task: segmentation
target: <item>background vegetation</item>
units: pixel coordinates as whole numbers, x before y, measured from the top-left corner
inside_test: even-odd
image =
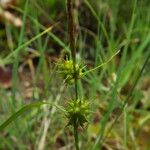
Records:
[[[100,145],[105,149],[121,150],[125,149],[146,150],[150,148],[150,65],[149,61],[141,73],[142,67],[150,52],[150,0],[76,0],[74,9],[76,28],[76,33],[77,61],[82,64],[86,65],[86,69],[91,69],[106,61],[118,50],[121,52],[110,62],[98,70],[91,72],[85,76],[78,86],[80,98],[85,98],[90,101],[92,113],[89,118],[89,122],[83,129],[79,128],[79,144],[82,149],[99,149]],[[33,102],[42,101],[52,102],[66,107],[68,100],[73,98],[73,86],[64,86],[63,81],[57,71],[57,62],[64,57],[68,52],[68,34],[67,25],[66,0],[33,0],[11,1],[3,6],[0,0],[0,99],[0,124],[4,122],[9,116],[25,105]],[[0,131],[0,150],[12,150],[17,149],[21,150],[32,149],[74,149],[73,131],[67,126],[67,120],[62,112],[53,107],[44,106],[39,108],[28,111],[2,131]],[[140,76],[139,83],[135,84],[137,77]],[[11,18],[7,17],[6,12],[12,14]],[[50,29],[46,30],[49,26]]]

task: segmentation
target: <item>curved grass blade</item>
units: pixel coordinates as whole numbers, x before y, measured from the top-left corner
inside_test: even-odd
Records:
[[[46,104],[47,105],[51,105],[52,107],[52,105],[56,107],[62,111],[64,112],[66,110],[61,106],[57,105],[53,103],[43,102],[44,101],[41,102],[37,102],[29,104],[24,106],[19,110],[13,114],[5,121],[0,125],[0,131],[1,131],[5,128],[11,123],[15,120],[25,112],[33,108],[37,108],[41,106]]]
[[[85,75],[98,69],[102,67],[111,61],[120,51],[119,49],[115,54],[114,54],[105,62],[92,69],[89,70],[83,73],[83,75]]]
[[[70,50],[68,46],[57,36],[51,32],[48,32],[48,35],[60,46],[68,52],[70,52]],[[26,16],[32,21],[32,22],[36,24],[43,30],[47,29],[46,28],[36,20],[36,19],[29,15]],[[11,6],[12,8],[22,14],[24,13],[23,10],[20,9],[20,8],[13,6]]]
[[[57,25],[58,23],[55,24],[46,29],[42,32],[35,36],[34,37],[23,44],[21,45],[17,48],[5,58],[4,59],[2,63],[2,65],[8,63],[11,57],[15,56],[21,49],[27,46],[40,37],[49,32],[53,29],[53,27]]]

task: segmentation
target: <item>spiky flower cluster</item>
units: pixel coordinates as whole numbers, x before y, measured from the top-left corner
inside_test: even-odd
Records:
[[[79,126],[83,127],[85,125],[83,124],[87,122],[87,118],[90,112],[89,106],[89,102],[85,100],[78,99],[76,100],[72,100],[70,101],[67,109],[67,113],[66,115],[68,119],[69,120],[68,125],[72,125],[77,124],[75,125]]]
[[[66,83],[71,84],[73,84],[75,81],[75,76],[73,62],[72,60],[65,60],[60,63],[58,65],[59,68],[58,68],[60,75],[61,73]],[[83,68],[80,68],[82,67],[78,64],[75,65],[76,74],[76,78],[79,79],[83,76]]]

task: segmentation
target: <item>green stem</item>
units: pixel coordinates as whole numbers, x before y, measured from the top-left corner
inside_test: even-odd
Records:
[[[79,150],[79,145],[78,144],[79,142],[78,137],[78,133],[77,129],[78,127],[76,123],[74,123],[74,134],[75,144],[76,150]]]
[[[105,62],[94,68],[87,71],[82,74],[85,75],[98,69],[110,62],[120,51],[119,49],[115,54],[114,54]]]
[[[75,40],[75,29],[74,22],[73,7],[72,0],[67,0],[67,5],[68,21],[68,32],[69,36],[70,44],[71,53],[73,61],[74,74],[75,84],[75,98],[77,101],[78,97],[77,82],[76,64],[76,55]],[[78,125],[76,121],[76,119],[73,126],[74,128],[74,132],[75,144],[76,150],[80,150],[79,149],[78,142],[79,144],[78,137]]]

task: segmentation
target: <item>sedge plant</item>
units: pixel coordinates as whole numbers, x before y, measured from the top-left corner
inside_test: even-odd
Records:
[[[94,71],[98,69],[112,60],[120,51],[118,51],[113,55],[105,62],[101,64],[94,68],[87,71],[84,70],[85,66],[81,64],[78,64],[76,60],[76,55],[75,34],[75,26],[74,22],[73,5],[73,1],[71,0],[67,0],[67,4],[68,24],[68,31],[69,39],[71,54],[71,58],[70,58],[66,60],[61,60],[60,64],[59,62],[58,64],[59,72],[62,76],[66,84],[70,85],[74,85],[74,98],[69,101],[66,109],[64,109],[64,107],[57,105],[53,103],[50,103],[46,101],[37,102],[29,104],[24,106],[20,109],[12,114],[9,118],[0,125],[0,131],[4,130],[10,123],[14,121],[25,112],[30,110],[30,109],[39,107],[43,105],[46,105],[53,106],[61,110],[65,114],[68,119],[68,125],[72,126],[74,130],[74,134],[75,144],[76,150],[79,150],[79,141],[78,128],[79,126],[84,127],[84,124],[88,122],[88,117],[90,114],[90,102],[85,99],[81,99],[78,94],[78,80],[82,79],[85,76],[90,72]],[[51,26],[50,28],[46,29],[42,32],[37,35],[30,40],[21,45],[15,50],[10,54],[7,56],[3,62],[3,64],[8,64],[6,63],[10,62],[11,58],[23,48],[31,43],[43,35],[47,33],[47,35],[52,28]]]
[[[75,28],[73,8],[73,1],[71,0],[67,0],[67,5],[68,23],[68,31],[69,39],[71,54],[71,59],[63,60],[58,64],[59,72],[62,76],[63,77],[66,84],[74,84],[74,90],[75,98],[70,100],[68,103],[68,106],[66,110],[66,116],[68,119],[68,125],[70,125],[72,126],[74,130],[74,134],[75,144],[76,150],[80,150],[79,149],[78,128],[79,126],[84,127],[84,123],[88,122],[88,117],[90,113],[90,111],[89,107],[90,103],[86,100],[80,98],[78,94],[78,80],[83,78],[86,74],[100,68],[101,67],[109,62],[113,57],[119,53],[119,51],[116,52],[109,60],[102,64],[90,70],[84,72],[85,65],[83,68],[82,65],[78,64],[76,60],[76,51],[75,36],[76,38],[75,32]]]

